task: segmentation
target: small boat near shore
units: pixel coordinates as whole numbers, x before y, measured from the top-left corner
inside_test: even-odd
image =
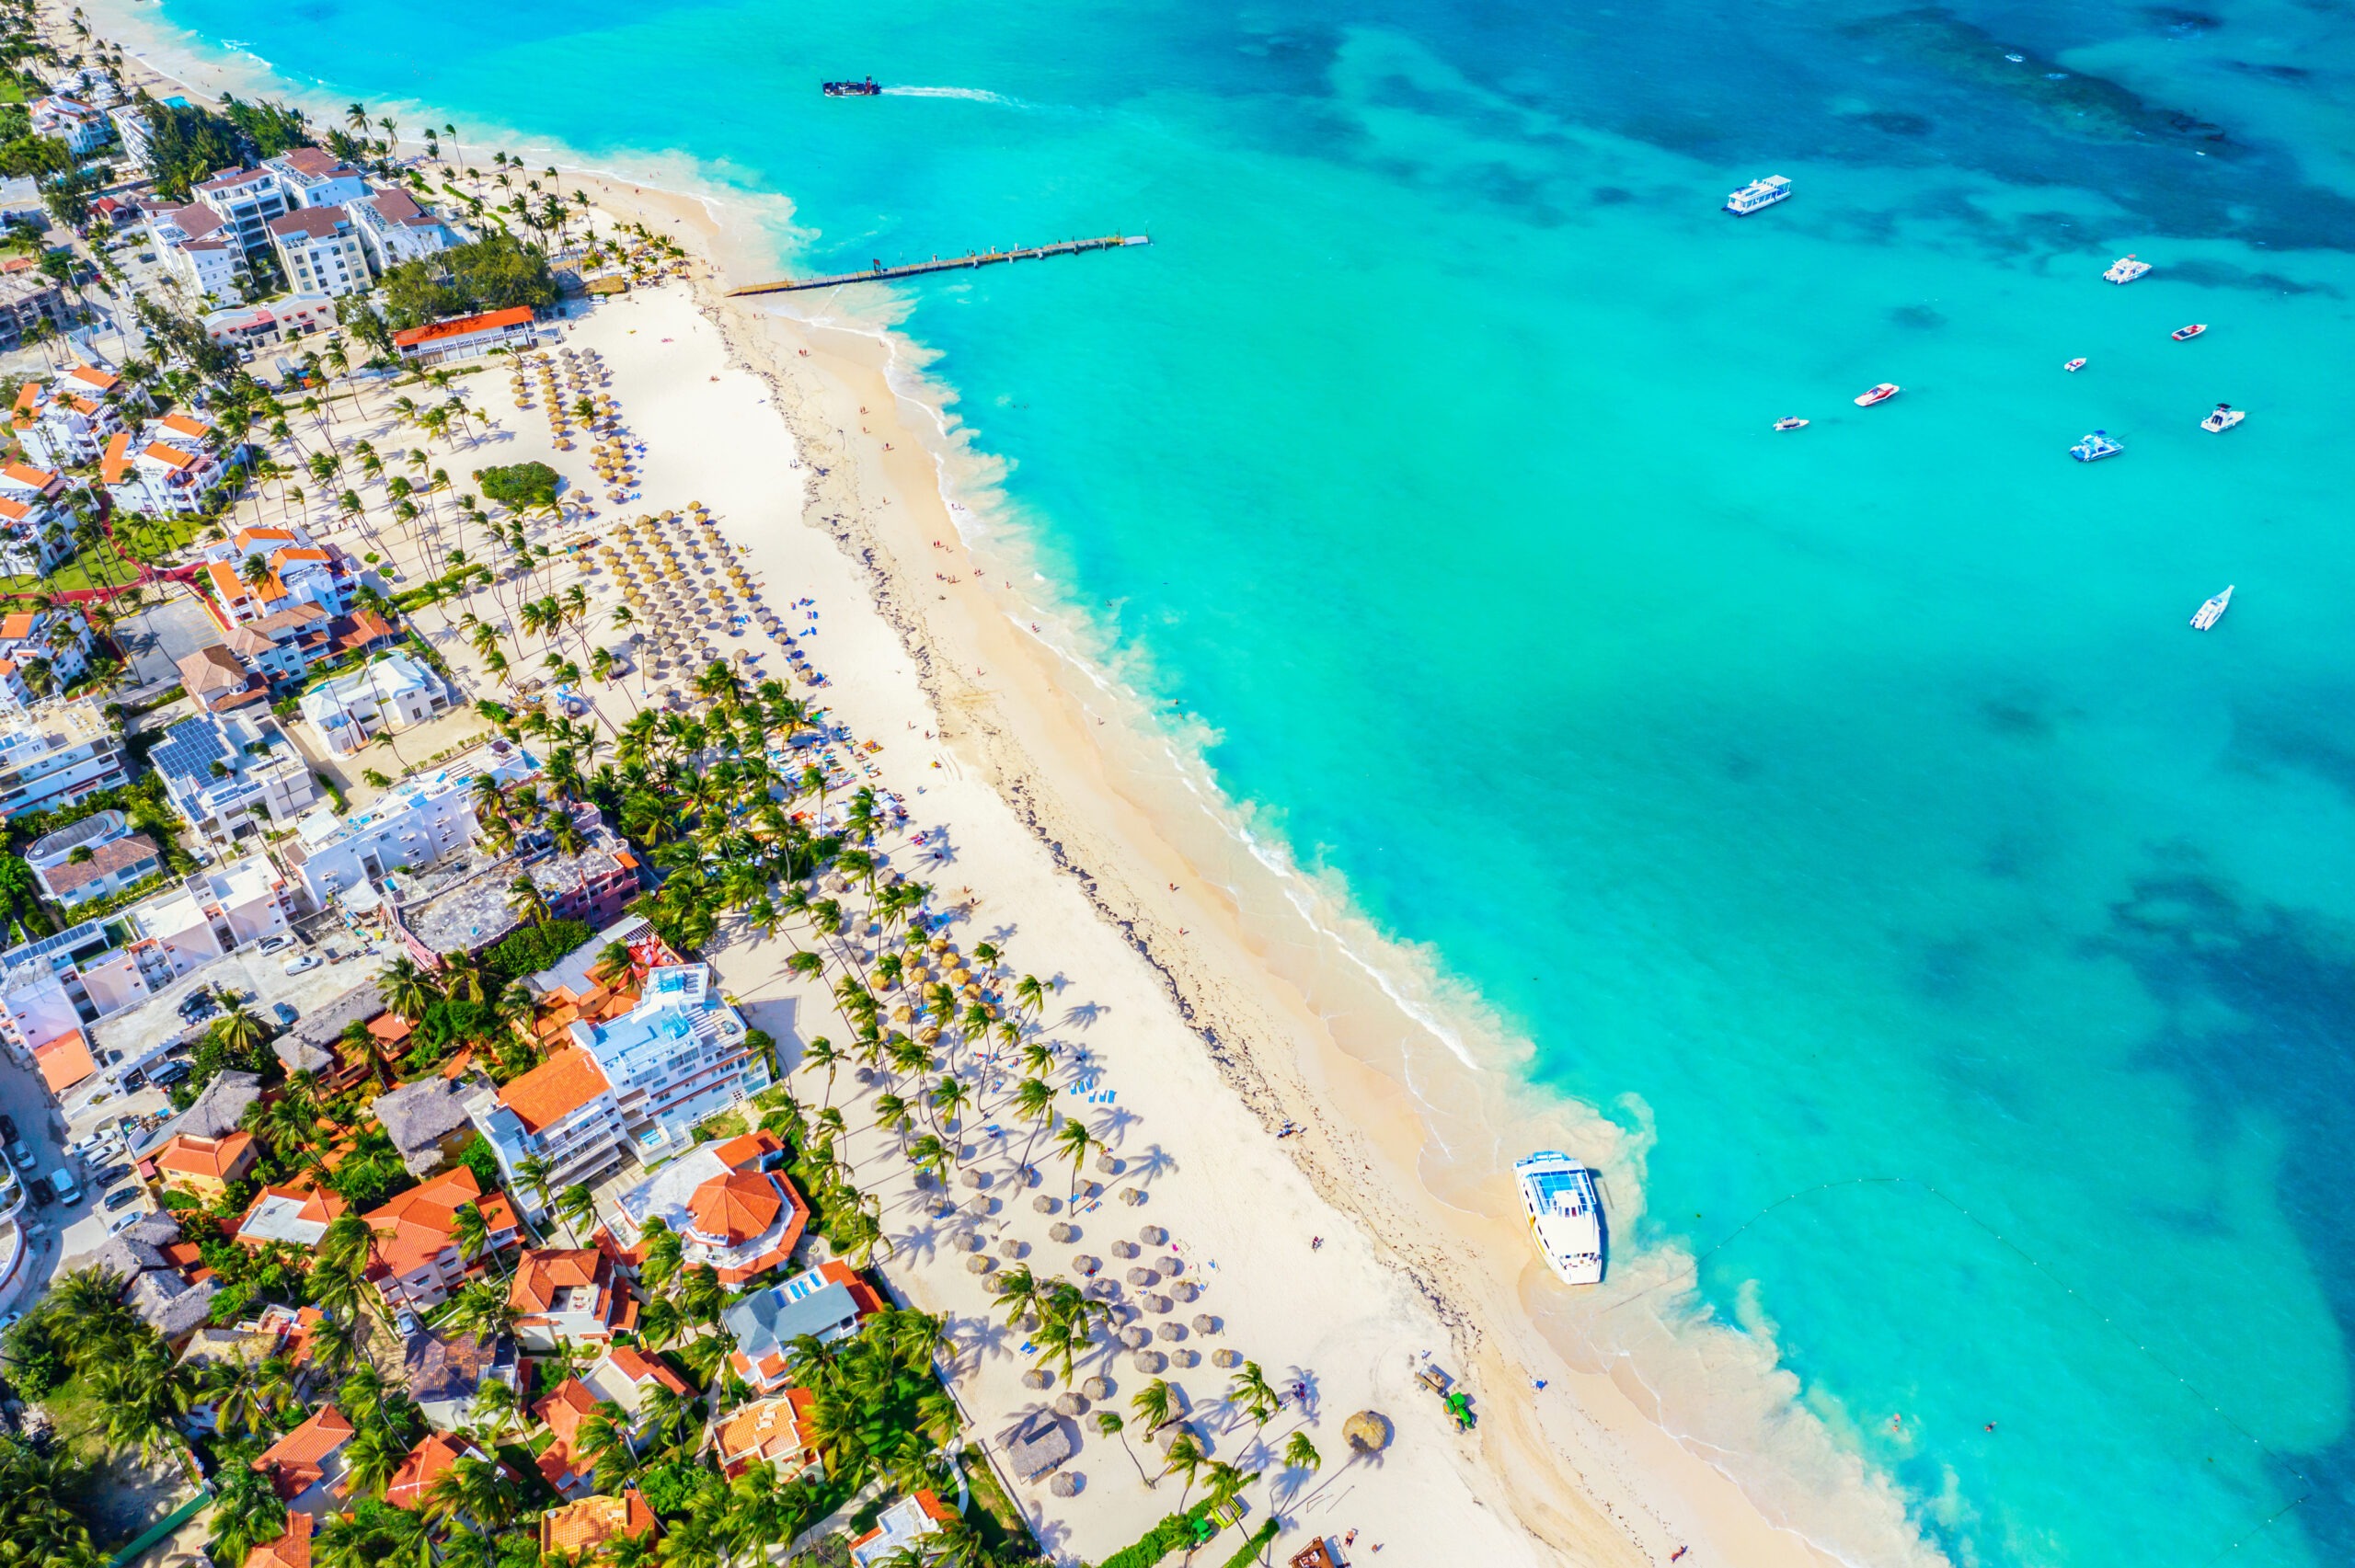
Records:
[[[2148,274],[2153,269],[2151,264],[2141,261],[2131,253],[2112,263],[2103,275],[2105,280],[2116,284],[2130,283]]]
[[[2245,411],[2232,408],[2229,404],[2220,402],[2201,422],[2201,429],[2211,433],[2222,433],[2235,427],[2246,418]]]
[[[1791,193],[1791,182],[1786,177],[1772,176],[1757,180],[1729,194],[1722,211],[1740,216],[1750,214],[1787,199]]]
[[[1855,405],[1861,407],[1868,407],[1886,401],[1899,394],[1901,388],[1895,383],[1883,383],[1878,384],[1854,398]]]
[[[1804,428],[1810,422],[1807,418],[1797,417],[1786,417],[1776,420],[1772,428],[1777,431],[1786,431]]]
[[[1541,1252],[1555,1274],[1568,1285],[1598,1284],[1603,1277],[1603,1250],[1601,1204],[1593,1171],[1559,1151],[1544,1150],[1519,1161],[1514,1169],[1523,1204]]]
[[[2119,455],[2125,450],[2121,442],[2107,436],[2106,431],[2097,430],[2083,438],[2080,442],[2069,449],[2072,458],[2081,463],[2090,463]]]
[[[828,97],[866,97],[879,96],[881,88],[870,75],[862,81],[832,81],[821,83],[821,94]]]
[[[2220,620],[2229,607],[2234,587],[2229,585],[2225,589],[2205,601],[2191,619],[2190,624],[2193,628],[2203,632],[2211,629]]]
[[[2176,329],[2171,335],[2173,340],[2180,342],[2189,340],[2201,335],[2208,329],[2206,324],[2192,324]]]
[[[2078,357],[2065,362],[2063,368],[2065,372],[2073,373],[2084,368],[2088,361],[2085,358]]]

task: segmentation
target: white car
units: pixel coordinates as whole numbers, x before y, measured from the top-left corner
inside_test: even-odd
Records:
[[[322,961],[317,956],[311,954],[303,954],[288,961],[283,967],[283,972],[290,976],[304,973],[321,965]]]
[[[262,956],[269,956],[281,951],[293,944],[295,939],[292,935],[281,934],[267,938],[260,944],[259,951]]]

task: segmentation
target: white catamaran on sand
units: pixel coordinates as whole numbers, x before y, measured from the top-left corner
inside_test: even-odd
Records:
[[[1567,1284],[1588,1285],[1601,1282],[1603,1271],[1603,1242],[1599,1193],[1592,1170],[1559,1151],[1538,1151],[1518,1162],[1514,1168],[1524,1207],[1542,1253],[1556,1275]]]

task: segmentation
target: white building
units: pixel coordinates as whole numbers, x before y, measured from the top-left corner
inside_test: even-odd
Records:
[[[266,169],[239,168],[222,171],[193,187],[194,200],[218,215],[248,258],[270,253],[269,222],[288,211],[290,202],[275,174]]]
[[[275,181],[290,209],[338,207],[367,195],[369,189],[360,173],[317,146],[301,146],[265,161],[262,167]]]
[[[292,288],[303,292],[337,297],[369,287],[369,272],[355,225],[344,207],[302,207],[270,221],[268,228],[271,243]]]
[[[217,212],[200,202],[182,207],[160,209],[152,214],[148,223],[167,269],[195,297],[236,302],[244,300],[247,258],[234,229]]]
[[[164,868],[161,853],[153,840],[130,829],[123,812],[105,809],[43,836],[26,848],[24,857],[47,898],[65,909],[113,895]]]
[[[332,329],[339,320],[335,300],[323,293],[300,292],[284,295],[263,303],[226,307],[207,313],[202,321],[209,338],[214,342],[245,346],[271,345],[306,334]]]
[[[122,430],[110,437],[99,459],[100,477],[115,504],[151,516],[186,515],[201,510],[207,499],[229,477],[230,465],[217,450],[216,435],[210,423],[176,412],[147,422],[137,431]]]
[[[71,804],[97,792],[128,782],[120,737],[88,702],[45,704],[29,711],[0,731],[0,818],[11,818],[29,812]]]
[[[28,1051],[148,1000],[178,979],[226,954],[284,933],[293,914],[291,887],[263,856],[256,855],[207,871],[109,918],[83,923],[0,955],[0,1036]]]
[[[366,810],[339,818],[322,806],[306,813],[298,823],[298,840],[285,853],[314,905],[323,908],[333,898],[364,886],[379,886],[389,871],[419,869],[471,846],[477,828],[472,793],[475,779],[487,773],[507,785],[536,774],[539,764],[528,752],[496,740],[488,750],[467,754],[428,776],[408,779],[378,797]]]
[[[77,365],[51,379],[29,379],[21,388],[10,417],[11,433],[28,458],[47,470],[97,462],[109,437],[124,428],[120,378],[89,365]]]
[[[463,236],[447,223],[423,208],[404,190],[387,189],[346,204],[358,231],[360,242],[373,269],[380,276],[389,268],[446,249],[464,241]]]
[[[538,1155],[557,1167],[559,1186],[618,1162],[625,1150],[649,1163],[693,1147],[695,1125],[743,1102],[770,1083],[767,1063],[746,1047],[747,1026],[740,1012],[718,994],[713,972],[705,963],[657,967],[646,976],[638,1007],[602,1024],[580,1020],[569,1024],[570,1046],[498,1091],[470,1099],[468,1109],[503,1170],[511,1176],[523,1160]]]
[[[134,172],[142,172],[153,167],[153,128],[141,106],[134,103],[119,106],[109,110],[108,118],[122,145],[126,159],[135,166]]]
[[[61,65],[42,75],[55,94],[75,99],[99,109],[107,109],[123,102],[122,94],[109,73],[98,68],[84,65]]]
[[[392,340],[399,359],[413,365],[427,366],[484,355],[498,348],[528,346],[536,335],[534,312],[528,306],[518,307],[447,319],[395,333]]]
[[[18,463],[0,464],[0,561],[14,575],[41,575],[71,554],[75,546],[61,499],[67,486],[63,474]]]
[[[149,758],[176,809],[215,843],[229,844],[241,835],[272,824],[292,824],[319,795],[319,789],[307,763],[268,712],[250,710],[199,714],[173,724]]]
[[[62,141],[76,158],[86,156],[112,140],[113,132],[108,116],[97,107],[64,96],[52,96],[36,99],[29,106],[32,132]]]
[[[0,614],[0,710],[20,713],[49,695],[63,692],[86,674],[94,641],[88,623],[78,609],[67,604],[52,610]],[[51,673],[50,692],[37,693],[25,678],[28,668],[37,661],[46,663]]]
[[[360,583],[354,563],[337,547],[320,544],[299,526],[259,526],[241,530],[229,539],[206,547],[204,587],[223,614],[237,626],[256,622],[300,603],[315,603],[333,616],[347,613]],[[257,557],[269,566],[270,573],[257,585],[246,579],[247,564]]]
[[[406,652],[396,651],[380,656],[357,670],[316,685],[301,697],[298,710],[333,756],[348,756],[361,751],[381,733],[401,731],[446,715],[459,703],[453,687]]]

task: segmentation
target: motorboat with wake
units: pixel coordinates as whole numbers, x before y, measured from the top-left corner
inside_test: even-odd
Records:
[[[1809,422],[1807,418],[1797,417],[1785,417],[1775,421],[1773,429],[1777,431],[1786,431],[1805,428]]]
[[[870,75],[862,81],[830,81],[821,84],[822,95],[829,97],[879,97],[882,89]]]
[[[2201,422],[2201,429],[2211,433],[2221,433],[2235,427],[2246,418],[2245,411],[2233,408],[2229,404],[2220,402]]]
[[[2103,274],[2104,280],[2117,285],[2130,283],[2146,275],[2154,269],[2151,264],[2140,260],[2131,253],[2113,263]]]
[[[2106,431],[2097,430],[2082,439],[2080,442],[2069,449],[2071,457],[2082,463],[2096,462],[2120,454],[2124,451],[2123,444],[2113,438],[2108,437]]]
[[[2180,342],[2189,340],[2201,335],[2208,329],[2206,324],[2192,324],[2176,329],[2171,335],[2173,340]]]
[[[1603,1242],[1599,1193],[1592,1170],[1561,1152],[1541,1150],[1519,1162],[1514,1168],[1523,1204],[1539,1246],[1552,1270],[1566,1284],[1589,1285],[1601,1282],[1603,1267]]]
[[[1853,400],[1859,407],[1868,407],[1886,401],[1898,395],[1901,388],[1895,383],[1883,383],[1876,385]]]
[[[2065,372],[2073,373],[2084,368],[2088,361],[2085,358],[2078,357],[2065,362],[2063,368]]]
[[[1772,176],[1755,181],[1729,194],[1722,210],[1735,215],[1748,215],[1787,199],[1792,193],[1790,181],[1786,177]]]
[[[2203,632],[2211,629],[2220,620],[2229,607],[2234,590],[2234,586],[2228,586],[2225,589],[2205,601],[2189,622],[2193,628]]]

